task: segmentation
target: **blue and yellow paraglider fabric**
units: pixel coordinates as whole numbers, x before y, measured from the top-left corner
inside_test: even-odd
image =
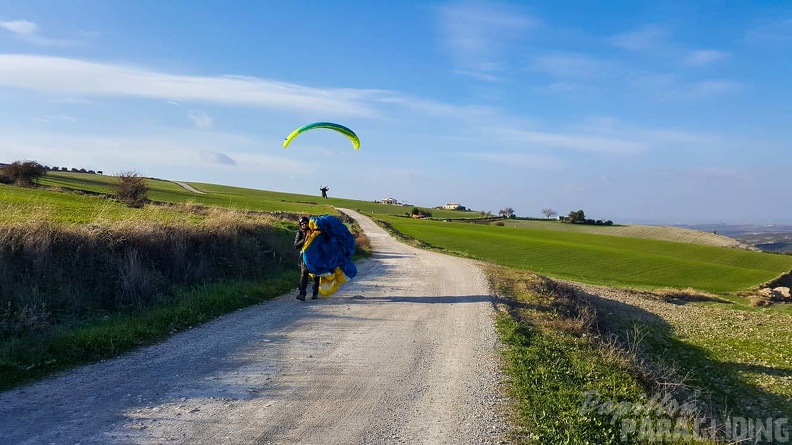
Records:
[[[344,223],[337,217],[330,215],[323,215],[318,217],[311,217],[309,221],[309,227],[313,230],[306,240],[301,253],[304,263],[311,275],[320,277],[319,293],[325,296],[335,293],[340,286],[357,274],[357,270],[351,258],[355,251],[355,242],[354,237]]]

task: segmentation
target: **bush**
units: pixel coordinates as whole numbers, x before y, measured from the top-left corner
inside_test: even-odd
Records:
[[[117,198],[129,206],[137,208],[142,207],[147,199],[148,186],[146,184],[144,178],[135,172],[123,172],[118,175],[118,183],[113,187]]]
[[[40,163],[33,161],[17,161],[0,169],[0,182],[26,187],[30,187],[34,185],[35,180],[46,174],[46,169]]]

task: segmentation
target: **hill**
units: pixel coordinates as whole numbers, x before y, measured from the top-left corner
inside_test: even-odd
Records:
[[[295,213],[320,214],[329,211],[331,206],[351,208],[367,213],[403,216],[413,208],[374,202],[332,197],[326,200],[316,196],[244,188],[204,183],[194,183],[148,178],[151,199],[156,201],[182,203],[187,202],[259,211],[289,211]],[[570,224],[552,220],[532,220],[508,219],[501,221],[506,226],[553,230],[624,237],[654,239],[721,247],[752,249],[752,247],[722,232],[714,233],[708,228],[638,225],[621,225],[603,226]],[[116,177],[82,173],[49,171],[39,182],[44,186],[95,193],[111,194]],[[435,219],[477,219],[480,213],[421,208],[432,213]]]
[[[710,224],[708,225],[684,225],[679,227],[681,227],[721,234],[735,239],[742,243],[756,248],[763,251],[781,253],[792,253],[792,225],[786,224]]]
[[[653,239],[721,247],[753,249],[748,245],[728,236],[713,233],[709,231],[698,230],[689,228],[666,226],[630,225],[613,225],[609,226],[599,225],[573,224],[551,220],[546,221],[536,220],[503,220],[504,226],[564,231],[571,232],[637,238]]]

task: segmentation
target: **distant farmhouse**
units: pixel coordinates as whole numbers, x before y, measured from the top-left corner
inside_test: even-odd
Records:
[[[380,203],[391,205],[401,205],[398,201],[397,199],[389,197],[389,198],[384,199],[380,200]]]
[[[459,210],[463,211],[467,209],[465,207],[458,203],[447,203],[441,207],[446,210]]]

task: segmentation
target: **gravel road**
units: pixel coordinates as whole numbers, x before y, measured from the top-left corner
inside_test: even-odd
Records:
[[[194,193],[200,194],[204,194],[206,193],[196,189],[190,185],[186,183],[182,182],[174,182],[178,185],[185,189]]]
[[[505,432],[498,366],[498,342],[493,327],[494,310],[484,274],[470,261],[412,248],[396,241],[367,218],[347,209],[343,211],[359,221],[377,253],[358,263],[359,275],[330,297],[300,303],[291,294],[225,316],[153,346],[114,359],[66,372],[32,385],[0,394],[0,444],[166,444],[473,444],[500,443]]]

